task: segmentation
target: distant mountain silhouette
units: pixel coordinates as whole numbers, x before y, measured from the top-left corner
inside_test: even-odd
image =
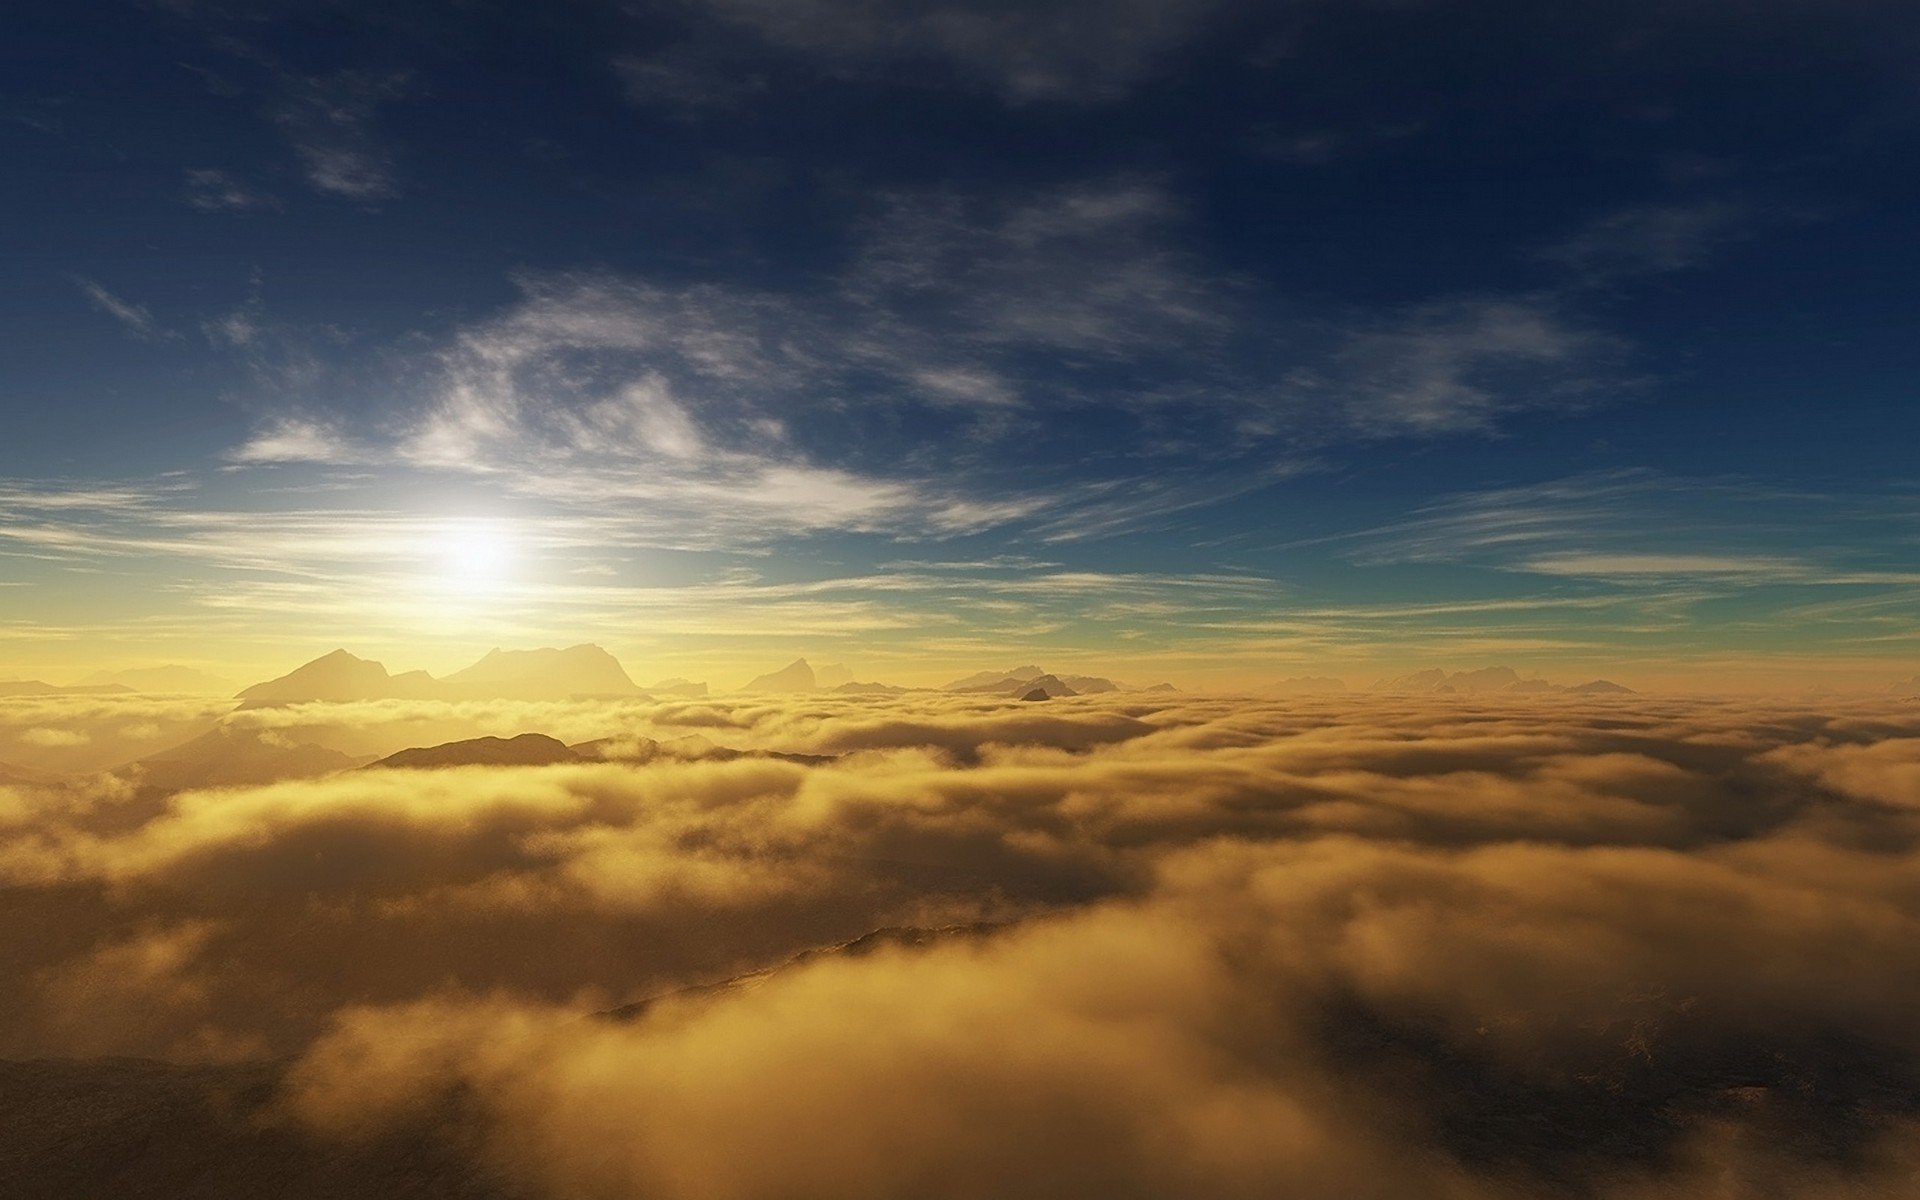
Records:
[[[359,766],[367,760],[309,743],[288,743],[269,732],[224,725],[183,744],[143,758],[117,770],[115,774],[146,785],[171,791],[206,787],[262,785],[288,779],[318,777]]]
[[[36,680],[0,681],[0,697],[11,697],[131,694],[134,689],[120,684],[59,686]]]
[[[1346,685],[1343,680],[1331,677],[1290,677],[1281,680],[1268,690],[1284,695],[1303,695],[1341,693],[1346,692]]]
[[[645,686],[643,690],[651,694],[703,698],[709,694],[708,685],[704,682],[697,682],[675,677]]]
[[[945,685],[945,690],[956,691],[995,690],[1007,680],[1031,681],[1047,673],[1039,667],[1029,665],[1009,671],[983,671]]]
[[[642,764],[665,758],[697,757],[697,755],[679,755],[672,752],[668,745],[652,738],[641,737],[625,738],[607,737],[574,744],[566,748],[580,761],[612,761]],[[709,739],[697,739],[710,748],[713,744]]]
[[[742,689],[746,691],[767,692],[799,692],[816,690],[818,683],[814,672],[805,659],[801,657],[782,669],[755,678]]]
[[[855,682],[855,676],[852,670],[842,664],[829,664],[814,668],[815,681],[819,688],[836,688],[840,685]]]
[[[1450,673],[1435,668],[1380,681],[1373,686],[1373,691],[1449,694],[1467,692],[1488,692],[1500,690],[1520,681],[1518,673],[1508,667],[1489,667],[1476,670]]]
[[[1042,686],[1037,686],[1019,696],[1020,700],[1029,702],[1048,701],[1052,699],[1052,695]]]
[[[82,685],[95,687],[116,686],[144,693],[232,695],[235,687],[232,682],[193,668],[177,665],[167,665],[156,667],[97,672],[82,681]]]
[[[1632,694],[1632,690],[1602,678],[1571,687],[1557,684],[1541,678],[1522,678],[1509,667],[1488,667],[1474,670],[1449,673],[1437,668],[1379,681],[1371,687],[1374,692],[1431,694],[1438,695],[1499,693],[1518,694],[1573,693],[1588,694]]]
[[[1009,671],[984,671],[946,684],[943,690],[962,693],[993,693],[1021,699],[1036,686],[1043,687],[1051,696],[1107,693],[1137,690],[1123,683],[1104,677],[1088,675],[1055,675],[1038,666],[1028,665]]]
[[[597,645],[582,645],[562,649],[546,648],[524,651],[493,650],[473,665],[439,680],[421,670],[390,676],[383,665],[338,649],[281,677],[251,686],[237,694],[244,708],[316,702],[346,702],[391,699],[477,700],[488,699],[540,701],[585,696],[644,696],[614,657]]]
[[[248,686],[237,694],[244,708],[311,702],[348,702],[387,699],[432,699],[436,682],[424,672],[409,672],[397,677],[389,675],[383,664],[359,658],[341,648],[312,661],[276,679]]]
[[[584,644],[562,649],[546,648],[521,651],[493,649],[476,664],[440,679],[440,689],[450,697],[483,699],[560,700],[575,696],[634,696],[642,693],[613,656],[597,645]]]
[[[1376,682],[1370,690],[1378,692],[1436,692],[1449,685],[1447,672],[1435,668]]]
[[[913,689],[890,685],[878,682],[845,682],[831,689],[837,694],[854,695],[895,695],[904,694]]]
[[[1556,693],[1594,695],[1611,694],[1635,694],[1631,689],[1608,680],[1598,679],[1572,686],[1558,685],[1542,679],[1527,679],[1511,684],[1500,690],[1511,693]]]
[[[961,681],[949,685],[947,690],[968,694],[996,694],[1016,698],[1024,698],[1030,691],[1043,690],[1049,698],[1078,695],[1081,691],[1058,676],[1043,672],[1026,676],[1025,671],[1035,668],[1023,668],[1021,672],[993,678],[982,682],[972,683]],[[1089,677],[1076,677],[1107,686],[1095,690],[1116,690],[1110,681]]]
[[[1632,689],[1605,679],[1596,679],[1566,689],[1572,693],[1589,694],[1636,694]]]
[[[746,758],[768,758],[811,765],[833,762],[838,756],[758,750],[740,750],[718,745],[704,736],[693,735],[661,741],[643,737],[608,737],[569,745],[544,733],[525,733],[509,738],[488,736],[402,750],[368,764],[368,769],[426,769],[466,766],[538,766],[584,762],[611,762],[641,765],[658,761],[730,761]]]
[[[1517,672],[1507,667],[1489,667],[1471,671],[1457,672],[1447,681],[1460,691],[1479,691],[1500,690],[1520,683],[1521,679]]]
[[[1030,680],[1010,682],[1010,686],[971,689],[975,692],[991,692],[1024,699],[1034,691],[1044,692],[1048,699],[1081,694],[1077,690],[1055,675],[1043,674]]]
[[[369,765],[369,769],[382,768],[420,769],[475,765],[502,766],[538,766],[582,761],[583,756],[557,739],[539,733],[524,733],[511,738],[489,736],[452,742],[430,747],[411,748],[397,752]]]

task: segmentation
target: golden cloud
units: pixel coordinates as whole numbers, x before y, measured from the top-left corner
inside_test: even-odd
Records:
[[[1440,1196],[1693,1194],[1712,1180],[1794,1179],[1807,1196],[1898,1186],[1920,1100],[1920,829],[1914,825],[1920,714],[1891,704],[1814,712],[1782,702],[1477,700],[1440,698],[1076,698],[1035,706],[920,694],[881,701],[814,697],[691,704],[351,705],[242,713],[235,724],[291,749],[316,739],[373,746],[426,727],[680,746],[634,759],[526,767],[354,770],[260,785],[163,791],[128,775],[0,789],[0,998],[0,1056],[136,1054],[208,1062],[292,1054],[281,1116],[306,1137],[350,1147],[412,1127],[465,1123],[476,1163],[504,1186],[557,1196]],[[987,934],[922,935],[814,954],[882,927],[978,929]],[[592,1014],[660,996],[621,1021]]]

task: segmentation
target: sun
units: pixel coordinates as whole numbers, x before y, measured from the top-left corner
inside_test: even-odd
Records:
[[[465,595],[481,595],[499,590],[510,582],[517,555],[513,533],[504,523],[488,520],[461,520],[447,523],[434,535],[435,555],[438,561],[437,580],[446,590]]]

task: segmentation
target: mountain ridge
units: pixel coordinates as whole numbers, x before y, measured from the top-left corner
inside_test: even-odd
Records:
[[[337,648],[278,677],[248,686],[237,693],[242,709],[307,703],[388,700],[509,700],[544,701],[583,698],[646,698],[650,692],[636,685],[616,658],[597,644],[585,643],[563,648],[544,647],[530,650],[493,649],[472,665],[439,678],[419,669],[391,675],[383,664]],[[679,695],[705,695],[705,685],[673,679],[660,690]]]

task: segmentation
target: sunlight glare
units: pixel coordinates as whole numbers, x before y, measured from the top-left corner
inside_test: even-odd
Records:
[[[435,540],[439,563],[438,580],[443,588],[466,595],[477,595],[497,590],[509,581],[516,556],[512,532],[501,523],[494,521],[471,520],[450,523],[439,531]]]

